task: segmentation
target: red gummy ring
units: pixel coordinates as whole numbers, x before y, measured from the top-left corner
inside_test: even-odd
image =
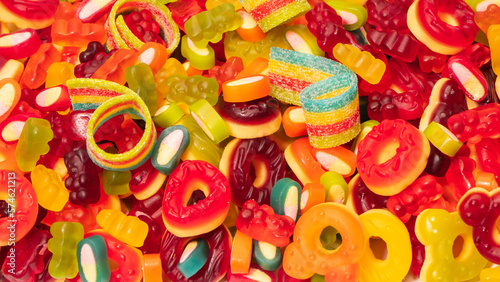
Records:
[[[0,170],[0,199],[6,201],[9,206],[9,215],[0,219],[0,246],[12,246],[16,242],[22,239],[31,229],[35,224],[38,214],[38,203],[36,194],[30,182],[22,174],[7,170]]]
[[[163,220],[168,231],[179,237],[186,237],[195,236],[209,232],[215,229],[223,223],[229,210],[231,195],[229,183],[225,176],[216,168],[212,165],[204,161],[195,160],[197,161],[185,161],[176,168],[169,177],[165,190],[162,207]],[[192,193],[198,189],[204,192],[206,198],[193,205],[187,205]]]
[[[359,144],[357,159],[357,167],[360,176],[368,188],[375,193],[379,195],[390,196],[398,193],[415,181],[418,177],[425,169],[430,152],[430,146],[428,141],[424,134],[407,122],[398,118],[397,120],[385,120],[379,125],[374,127]]]
[[[283,154],[275,142],[267,138],[245,139],[238,139],[236,138],[227,144],[220,161],[219,169],[228,178],[231,188],[232,199],[235,205],[242,207],[245,202],[250,199],[254,200],[260,205],[264,204],[269,205],[271,190],[276,182],[286,176],[286,165]],[[255,171],[255,181],[252,180],[251,170],[252,164]]]
[[[167,231],[162,240],[160,248],[160,257],[163,270],[167,275],[170,280],[179,282],[186,281],[195,282],[218,281],[225,275],[230,265],[230,259],[232,240],[228,229],[223,224],[216,229],[209,233],[200,236],[188,238],[180,238]],[[207,243],[210,249],[210,254],[207,261],[199,271],[188,279],[184,277],[182,273],[177,268],[180,259],[185,247],[189,242],[202,237]]]
[[[408,21],[408,26],[413,35],[428,47],[435,52],[447,55],[452,55],[458,53],[462,50],[471,45],[479,29],[474,20],[474,12],[465,1],[459,0],[417,0],[409,7],[407,19]]]

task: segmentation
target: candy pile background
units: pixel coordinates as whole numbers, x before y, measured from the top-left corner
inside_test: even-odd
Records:
[[[0,281],[280,281],[500,281],[500,239],[498,219],[500,215],[500,108],[497,87],[500,68],[500,6],[487,0],[307,0],[98,0],[68,1],[0,0]]]

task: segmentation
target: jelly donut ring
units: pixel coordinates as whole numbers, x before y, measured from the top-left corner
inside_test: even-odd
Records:
[[[87,149],[90,157],[94,163],[103,168],[109,170],[122,171],[126,171],[134,169],[146,162],[151,154],[156,140],[156,130],[153,129],[153,123],[147,107],[143,100],[137,95],[129,94],[125,94],[108,100],[99,106],[92,115],[89,121],[87,131]],[[119,154],[113,154],[106,152],[97,145],[93,136],[100,126],[112,117],[126,113],[130,113],[140,117],[144,120],[146,124],[143,136],[135,146],[129,151]]]
[[[275,142],[266,138],[258,138],[256,139],[235,139],[228,143],[222,155],[219,168],[222,173],[227,176],[231,189],[233,202],[240,207],[249,199],[253,199],[260,205],[264,204],[269,205],[270,201],[271,190],[278,180],[286,177],[286,167],[283,154]],[[255,179],[252,184],[251,168],[253,164],[255,171]]]
[[[323,203],[315,206],[310,209],[298,219],[294,232],[293,242],[286,248],[283,261],[283,268],[288,275],[298,279],[306,279],[311,277],[315,273],[325,275],[339,267],[356,264],[363,253],[365,245],[365,237],[361,222],[359,218],[352,209],[337,203]],[[342,235],[342,244],[335,250],[329,250],[323,247],[320,238],[322,231],[329,226],[334,228]]]
[[[229,231],[224,225],[220,225],[217,229],[197,237],[183,238],[178,237],[167,231],[164,236],[160,248],[160,256],[163,270],[171,281],[183,282],[182,281],[198,282],[219,281],[225,275],[230,265],[230,257],[232,240]],[[207,242],[210,249],[210,254],[208,259],[204,266],[195,274],[188,279],[178,270],[177,266],[185,247],[189,242],[199,238],[203,238]]]
[[[471,45],[479,29],[474,20],[474,12],[465,1],[457,0],[417,0],[412,3],[408,10],[407,19],[408,27],[414,36],[433,51],[445,55],[453,55],[458,53],[470,45]]]
[[[168,44],[167,53],[170,54],[175,50],[179,43],[180,39],[179,29],[173,20],[169,9],[164,5],[154,0],[143,0],[139,1],[133,0],[119,0],[114,4],[112,9],[106,22],[105,27],[107,33],[108,39],[106,43],[108,49],[121,48],[128,48],[137,51],[145,44],[131,32],[124,20],[122,14],[127,14],[133,11],[138,11],[144,9],[149,10],[152,14],[153,19],[160,25],[160,34],[162,38]]]
[[[5,201],[8,205],[8,216],[0,218],[0,227],[2,231],[0,234],[0,246],[14,245],[14,242],[21,240],[31,229],[34,225],[36,221],[38,213],[38,202],[36,193],[31,184],[22,174],[7,170],[0,170],[0,200]]]
[[[430,152],[430,147],[429,142],[423,133],[404,120],[399,119],[395,120],[385,120],[379,125],[373,128],[359,144],[357,159],[358,171],[366,186],[375,193],[379,195],[390,196],[398,193],[415,181],[418,177],[425,169]]]
[[[279,103],[276,99],[270,97],[266,97],[259,99],[247,102],[233,103],[229,103],[220,98],[215,108],[219,114],[226,123],[229,129],[231,136],[244,139],[257,138],[271,135],[280,129],[281,122],[281,115]]]
[[[212,165],[204,161],[183,161],[172,173],[169,177],[165,190],[162,207],[163,220],[168,231],[179,237],[186,237],[195,236],[212,231],[223,223],[229,211],[231,196],[231,191],[228,180],[219,170]],[[201,190],[205,194],[206,198],[188,206],[192,193],[197,190]]]

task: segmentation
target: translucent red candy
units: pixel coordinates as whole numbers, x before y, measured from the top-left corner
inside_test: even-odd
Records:
[[[390,56],[395,57],[403,61],[407,62],[411,62],[415,60],[419,47],[416,39],[414,39],[411,35],[399,32],[395,30],[387,31],[370,30],[367,35],[367,38],[370,43],[381,50],[381,51]]]
[[[249,199],[251,200],[246,201],[237,217],[236,224],[237,229],[258,241],[266,242],[279,247],[283,247],[289,244],[292,235],[295,227],[295,223],[293,219],[287,216],[276,215],[270,206],[266,205],[259,206],[259,205],[256,201]]]
[[[367,23],[376,27],[377,30],[382,30],[389,31],[394,30],[401,31],[407,33],[409,32],[407,25],[407,10],[408,8],[401,4],[396,1],[374,0],[367,0],[366,5],[368,14]]]
[[[496,125],[500,124],[500,104],[492,103],[494,104],[489,104],[456,114],[449,118],[447,122],[449,129],[463,142],[467,141],[477,143],[482,138],[496,138],[500,137],[500,127]]]
[[[370,190],[359,176],[357,176],[351,180],[352,185],[350,198],[351,197],[353,205],[355,212],[359,215],[363,214],[363,213],[372,209],[379,209],[386,208],[387,202],[389,198],[388,196],[382,196],[376,194]]]
[[[399,93],[391,89],[388,89],[382,93],[373,92],[369,95],[368,114],[371,119],[382,121],[385,119],[399,119],[410,120],[419,118],[422,114],[424,110],[424,101],[420,93],[415,90],[410,90],[405,92]]]
[[[65,183],[66,188],[70,190],[70,194],[69,201],[74,204],[81,205],[95,204],[99,201],[100,195],[100,185],[101,185],[97,166],[93,163],[85,149],[79,149],[79,150],[68,152],[64,157],[64,161],[67,168],[69,176],[66,178]]]

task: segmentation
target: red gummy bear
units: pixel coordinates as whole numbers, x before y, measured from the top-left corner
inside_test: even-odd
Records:
[[[496,138],[500,137],[500,127],[496,125],[500,124],[500,104],[493,103],[495,104],[489,104],[456,114],[450,117],[447,123],[448,127],[457,138],[463,142],[468,141],[468,142],[477,143],[483,138]]]
[[[294,220],[288,216],[275,214],[273,210],[270,206],[266,205],[259,206],[257,202],[251,199],[246,201],[237,217],[236,224],[236,228],[243,233],[248,235],[258,241],[266,242],[278,247],[284,247],[288,245],[290,241],[290,236],[292,236],[295,226]]]
[[[410,90],[402,93],[398,93],[392,89],[388,89],[382,93],[373,92],[369,95],[368,114],[370,118],[381,122],[385,119],[398,119],[411,120],[419,118],[422,114],[424,110],[424,103],[423,98],[419,92],[415,90]]]

